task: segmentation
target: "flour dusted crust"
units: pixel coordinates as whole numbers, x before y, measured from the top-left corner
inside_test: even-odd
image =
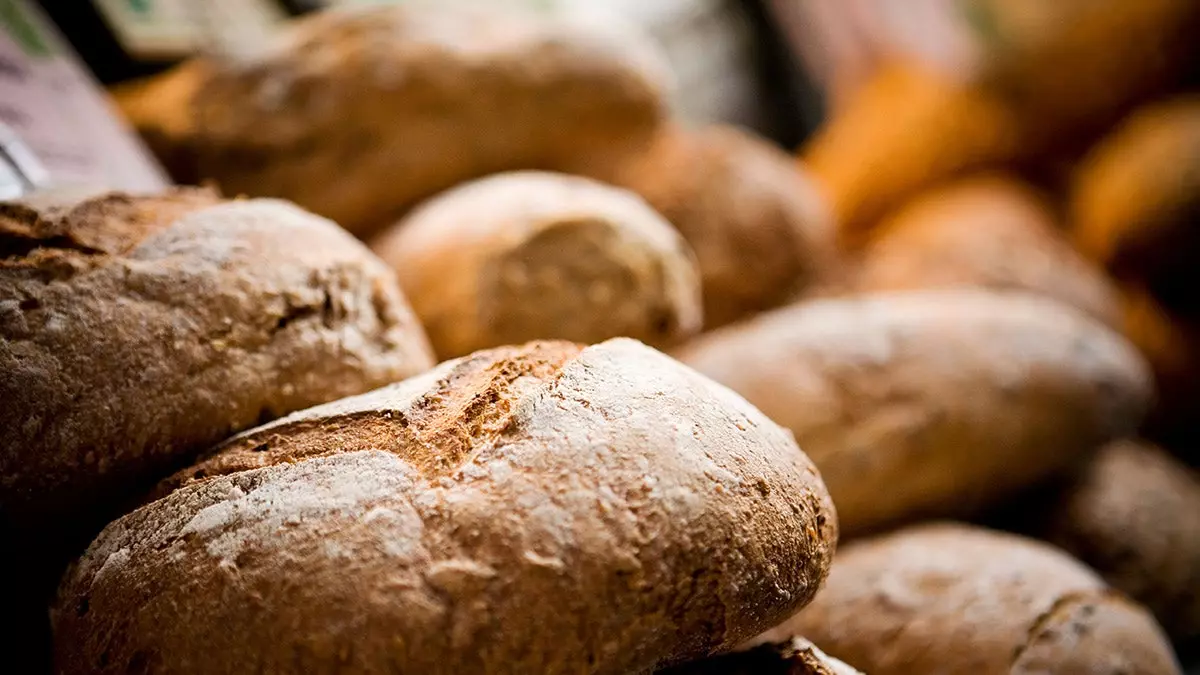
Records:
[[[848,544],[840,549],[827,582],[811,605],[755,641],[771,641],[803,633],[826,650],[871,674],[943,673],[947,675],[1032,675],[1036,673],[1060,673],[1070,675],[1174,675],[1180,672],[1169,643],[1147,611],[1109,589],[1092,571],[1055,548],[1020,537],[959,524],[944,523],[923,525]]]
[[[693,131],[666,127],[648,148],[606,176],[600,176],[637,193],[672,223],[695,250],[703,282],[705,321],[708,327],[720,326],[747,315],[781,305],[803,291],[824,282],[837,272],[833,222],[815,186],[791,157],[765,140],[731,127],[715,126]]]
[[[583,160],[598,161],[648,139],[666,113],[667,70],[654,50],[634,33],[549,15],[518,14],[485,6],[449,7],[431,3],[402,3],[398,6],[332,10],[303,19],[260,53],[240,60],[200,61],[118,94],[123,109],[180,181],[214,178],[226,192],[287,198],[363,236],[388,223],[420,200],[469,179],[510,169],[568,169]]]
[[[857,533],[923,517],[967,513],[1064,468],[1097,445],[1134,431],[1149,404],[1151,389],[1149,371],[1132,346],[1104,326],[1060,304],[1032,296],[975,290],[931,290],[888,293],[805,302],[706,334],[677,350],[679,360],[742,394],[775,421],[790,429],[821,471],[839,510],[842,532]]]
[[[1120,295],[1098,267],[1080,255],[1059,231],[1053,212],[1038,194],[1011,176],[986,173],[925,192],[875,227],[862,254],[862,265],[856,286],[861,292],[963,286],[976,286],[1000,290],[1026,291],[1058,300],[1085,312],[1111,326],[1121,325]]]
[[[35,196],[25,202],[0,202],[0,401],[0,510],[8,526],[72,525],[96,517],[211,444],[260,421],[341,396],[362,392],[431,367],[432,357],[423,334],[389,270],[354,239],[329,222],[281,202],[261,200],[225,202],[206,190],[181,189],[147,197],[115,193]]]
[[[613,673],[637,673],[731,647],[783,619],[810,599],[823,580],[837,537],[834,511],[815,469],[787,434],[742,399],[643,345],[623,338],[587,348],[552,341],[480,352],[384,389],[307,410],[239,435],[163,486],[165,496],[109,525],[65,579],[54,615],[58,668],[63,673],[121,672],[138,667],[193,672]]]
[[[825,654],[809,641],[799,637],[759,644],[744,650],[705,659],[661,671],[657,675],[861,675],[858,671],[846,664]]]
[[[371,244],[376,252],[396,270],[401,284],[427,330],[436,352],[443,358],[457,357],[480,349],[547,338],[592,343],[623,335],[658,346],[673,344],[699,331],[702,318],[700,280],[692,250],[664,219],[633,193],[585,178],[554,173],[525,171],[504,173],[462,185],[427,202]]]
[[[1107,445],[1064,489],[1053,506],[1037,520],[1044,526],[1040,533],[1098,571],[1109,583],[1151,609],[1165,628],[1180,644],[1200,639],[1200,507],[1200,475],[1155,446],[1141,442],[1123,441]]]

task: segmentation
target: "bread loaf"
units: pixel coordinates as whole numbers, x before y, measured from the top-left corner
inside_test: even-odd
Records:
[[[47,538],[59,541],[112,508],[208,446],[254,424],[331,399],[362,392],[432,367],[429,346],[393,276],[365,247],[330,222],[282,202],[259,200],[225,202],[206,190],[180,189],[146,197],[107,192],[85,197],[56,194],[0,204],[0,427],[0,514],[7,525],[30,530],[44,527]]]
[[[740,393],[789,430],[820,469],[838,507],[843,533],[854,534],[925,516],[966,514],[1067,466],[1100,444],[1134,431],[1148,406],[1151,386],[1148,370],[1136,351],[1117,334],[1072,309],[1034,296],[971,290],[901,292],[803,303],[701,336],[676,352],[681,361]]]
[[[693,253],[671,226],[634,194],[584,178],[543,172],[514,172],[501,174],[455,188],[429,201],[372,243],[377,253],[397,271],[401,284],[429,333],[435,351],[443,358],[457,357],[479,349],[547,338],[593,343],[624,335],[662,347],[694,334],[701,324],[700,284]]]
[[[1072,675],[1177,675],[1180,671],[1168,642],[1147,611],[1108,588],[1092,571],[1055,548],[1024,538],[963,525],[945,523],[919,526],[846,545],[839,551],[827,583],[811,605],[758,640],[771,640],[798,634],[808,635],[830,653],[876,675],[940,673],[947,675],[1032,675],[1039,672]]]
[[[59,673],[111,673],[137,670],[203,673],[397,672],[424,673],[640,673],[737,645],[807,603],[824,579],[836,539],[835,514],[817,472],[789,435],[736,395],[643,345],[622,338],[587,348],[554,341],[480,352],[396,385],[297,413],[238,436],[164,486],[165,496],[110,524],[65,578],[54,614]]]
[[[971,177],[924,192],[874,228],[862,256],[857,288],[863,292],[957,286],[977,286],[1000,290],[1017,290],[1040,294],[1071,305],[1116,328],[1121,324],[1120,295],[1100,270],[1077,252],[1059,230],[1053,213],[1041,197],[1012,176],[990,174]]]
[[[635,35],[545,15],[517,14],[482,3],[454,7],[436,3],[402,3],[394,6],[331,10],[301,20],[260,53],[247,57],[186,63],[179,71],[117,92],[122,108],[179,181],[214,180],[228,193],[288,198],[364,236],[387,224],[422,199],[469,179],[510,169],[569,169],[582,160],[593,161],[646,141],[665,114],[666,73],[658,54]]]
[[[693,131],[666,127],[651,146],[601,178],[635,191],[670,221],[695,250],[703,284],[705,324],[712,328],[744,316],[781,305],[800,292],[826,280],[837,272],[832,217],[806,175],[785,152],[751,134],[731,127],[715,126]]]
[[[1200,478],[1192,469],[1168,456],[1162,449],[1144,443],[1124,441],[1109,445],[1061,490],[1052,507],[1039,518],[1039,533],[1097,570],[1109,583],[1151,609],[1169,634],[1181,643],[1195,643],[1200,637],[1200,512]]]

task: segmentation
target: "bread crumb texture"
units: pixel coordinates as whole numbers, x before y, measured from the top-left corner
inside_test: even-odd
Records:
[[[736,395],[633,340],[620,339],[587,348],[547,341],[477,353],[393,386],[303,411],[241,434],[162,486],[161,497],[108,526],[64,580],[54,615],[58,669],[63,673],[120,672],[137,669],[203,672],[637,673],[732,647],[807,603],[823,580],[836,540],[836,514],[815,469],[786,432]]]
[[[363,246],[330,222],[278,201],[224,201],[205,189],[178,189],[152,196],[103,193],[88,195],[41,194],[27,201],[0,203],[0,407],[0,508],[6,520],[23,528],[51,526],[109,508],[142,481],[155,480],[229,434],[288,412],[392,382],[433,366],[429,347],[391,272]]]
[[[884,675],[934,672],[955,675],[1062,673],[1073,675],[1176,675],[1181,671],[1168,641],[1148,612],[1109,588],[1088,568],[1053,547],[1024,538],[960,524],[931,523],[848,544],[838,554],[827,583],[810,606],[755,641],[772,641],[803,634],[821,645],[831,654],[869,672]]]

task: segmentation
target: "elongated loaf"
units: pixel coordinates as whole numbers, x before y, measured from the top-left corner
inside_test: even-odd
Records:
[[[680,360],[740,393],[789,430],[821,470],[838,507],[844,533],[858,533],[923,516],[965,514],[1070,465],[1102,443],[1134,431],[1149,404],[1151,385],[1149,371],[1137,352],[1116,333],[1068,307],[1033,296],[973,290],[892,292],[804,303],[707,334],[678,350]]]
[[[942,673],[946,675],[1030,675],[1046,673],[1073,675],[1176,675],[1181,671],[1168,642],[1148,611],[1108,588],[1090,569],[1051,546],[1020,537],[959,524],[944,523],[919,526],[846,545],[838,554],[827,583],[814,602],[791,619],[758,639],[769,641],[796,634],[808,635],[829,653],[878,675],[909,675],[913,673]]]
[[[521,14],[479,2],[467,7],[428,2],[326,11],[301,20],[258,53],[240,58],[192,61],[159,78],[117,93],[123,110],[180,181],[215,180],[227,193],[288,198],[364,236],[387,224],[422,199],[467,180],[514,168],[567,170],[582,161],[597,161],[647,140],[666,113],[667,73],[655,50],[635,34],[547,15]]]
[[[368,390],[432,367],[429,346],[390,270],[357,241],[330,222],[282,202],[259,200],[225,202],[208,191],[180,189],[151,197],[109,193],[85,197],[54,195],[0,204],[0,478],[0,520],[23,531],[45,527],[48,539],[63,540],[65,533],[106,514],[116,504],[186,463],[194,454],[248,426],[318,403]]]
[[[1098,267],[1078,253],[1062,233],[1048,204],[1035,191],[1009,175],[984,173],[924,192],[873,228],[864,251],[856,288],[862,292],[964,286],[1031,292],[1064,302],[1114,327],[1121,325],[1120,296],[1113,284]]]
[[[815,469],[788,434],[739,397],[640,343],[623,339],[585,348],[555,341],[480,352],[394,386],[304,411],[235,437],[163,487],[165,496],[109,525],[65,579],[54,615],[58,670],[63,673],[112,673],[138,670],[204,673],[274,672],[549,673],[630,674],[731,648],[807,604],[824,578],[836,540],[835,512]]]

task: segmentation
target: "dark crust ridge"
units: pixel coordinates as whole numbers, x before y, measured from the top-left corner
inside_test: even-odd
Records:
[[[356,412],[281,423],[244,434],[216,448],[206,459],[162,482],[154,493],[157,498],[186,486],[245,471],[343,453],[379,449],[400,456],[430,482],[449,475],[470,460],[477,448],[496,441],[512,428],[515,397],[512,387],[518,378],[531,377],[546,383],[552,382],[564,366],[580,354],[582,346],[565,342],[532,342],[523,346],[501,348],[478,353],[460,360],[406,411],[394,410]]]

